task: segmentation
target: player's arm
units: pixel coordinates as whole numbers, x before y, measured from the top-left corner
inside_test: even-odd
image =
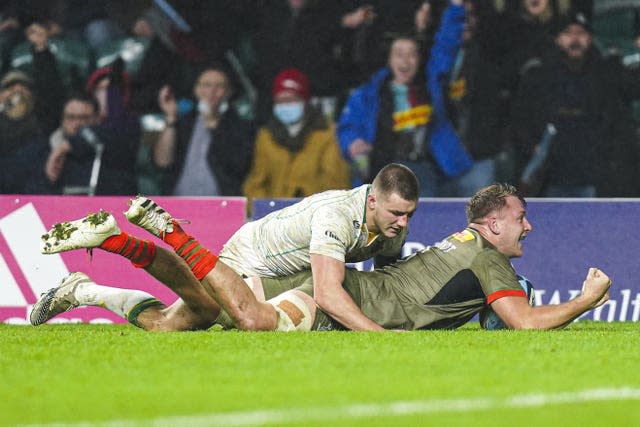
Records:
[[[317,305],[327,314],[347,328],[352,330],[375,331],[381,331],[385,329],[365,316],[342,286],[345,275],[345,267],[344,263],[328,256],[311,253],[311,266],[313,278],[314,298]]]
[[[602,304],[608,300],[608,292],[611,282],[606,274],[596,268],[590,268],[583,285],[581,294],[575,299],[561,304],[530,307],[526,298],[509,296],[498,299],[492,303],[491,307],[510,329],[553,329],[563,327],[585,312]]]

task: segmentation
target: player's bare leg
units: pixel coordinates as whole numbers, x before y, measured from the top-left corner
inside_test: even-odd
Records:
[[[184,232],[177,221],[167,212],[150,199],[143,197],[138,197],[132,201],[129,209],[125,214],[130,222],[143,228],[172,246],[176,253],[185,261],[195,277],[199,281],[209,294],[229,315],[239,329],[248,330],[272,330],[276,328],[278,315],[273,306],[258,300],[244,281],[235,271],[226,265],[191,236]],[[185,300],[188,306],[194,309],[189,300]]]
[[[136,324],[145,329],[150,330],[177,331],[183,330],[206,329],[213,325],[220,312],[220,306],[205,290],[195,277],[185,262],[174,253],[162,248],[157,248],[154,260],[144,269],[151,275],[173,291],[180,297],[175,303],[168,307],[162,309],[159,313],[149,310],[142,311],[137,317]]]
[[[278,318],[277,312],[272,305],[258,300],[251,289],[247,286],[243,278],[221,261],[218,261],[215,267],[201,281],[202,285],[227,312],[239,329],[246,330],[272,330],[276,329]]]
[[[153,242],[138,239],[120,230],[114,217],[108,212],[101,211],[97,213],[91,213],[82,219],[55,224],[49,232],[42,236],[42,253],[49,254],[84,248],[90,250],[97,248],[124,256],[130,260],[135,267],[143,268],[154,277],[171,289],[182,298],[169,308],[147,293],[142,291],[99,285],[82,273],[75,273],[63,279],[60,285],[43,294],[35,305],[31,315],[31,324],[38,325],[61,313],[79,306],[102,306],[125,318],[134,324],[148,330],[182,330],[203,329],[212,325],[220,311],[219,305],[210,297],[182,259],[172,252],[162,248],[157,248]]]

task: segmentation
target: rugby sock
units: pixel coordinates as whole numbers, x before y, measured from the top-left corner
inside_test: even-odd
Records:
[[[152,262],[155,257],[156,248],[154,242],[147,240],[142,240],[132,236],[125,232],[121,232],[119,235],[108,237],[99,247],[104,250],[121,255],[129,259],[136,268],[145,268]]]
[[[174,221],[174,230],[170,233],[165,234],[163,240],[171,246],[179,256],[185,260],[196,277],[200,281],[215,267],[218,257],[202,246],[196,239],[184,232],[177,222]]]
[[[105,308],[122,317],[137,326],[135,320],[142,311],[153,306],[165,305],[145,291],[118,288],[100,285],[92,281],[84,281],[77,286],[74,295],[78,301],[82,306],[99,306]]]

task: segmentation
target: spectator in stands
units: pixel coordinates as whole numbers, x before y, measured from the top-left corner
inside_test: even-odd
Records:
[[[519,0],[515,12],[508,10],[500,21],[500,25],[496,25],[495,31],[502,36],[496,40],[496,48],[504,57],[502,66],[504,83],[505,96],[512,97],[516,92],[520,78],[526,71],[527,67],[535,65],[539,58],[554,48],[554,33],[560,14],[568,11],[556,9],[552,0]]]
[[[35,112],[45,135],[53,131],[57,126],[57,121],[61,114],[63,101],[66,96],[64,84],[55,58],[49,47],[49,38],[50,32],[48,28],[35,21],[26,28],[25,35],[31,46],[31,52],[33,59],[31,74],[35,95]]]
[[[45,165],[45,169],[48,179],[55,184],[58,191],[70,194],[122,195],[135,194],[137,189],[135,166],[140,139],[140,128],[138,118],[127,111],[129,96],[128,78],[120,59],[110,66],[98,69],[90,76],[87,85],[87,94],[74,94],[66,102],[63,110],[61,126],[50,137],[51,151]],[[95,159],[99,156],[101,146],[103,150],[96,188],[90,189]]]
[[[493,29],[490,25],[493,11],[477,1],[466,0],[461,6],[453,3],[444,11],[430,56],[429,84],[434,106],[432,143],[447,144],[458,144],[462,142],[473,159],[473,166],[461,175],[451,177],[441,172],[440,168],[433,168],[431,180],[435,189],[435,195],[441,197],[470,197],[479,189],[496,181],[496,158],[503,148],[502,115],[500,64],[493,48]],[[438,137],[442,141],[433,141]]]
[[[557,132],[551,144],[546,164],[545,186],[540,194],[551,197],[594,197],[604,167],[593,165],[603,165],[601,154],[607,151],[615,111],[616,93],[611,90],[610,77],[600,56],[593,46],[591,29],[583,13],[577,13],[560,21],[554,49],[543,56],[540,65],[529,69],[523,76],[519,90],[514,102],[514,110],[512,119],[513,135],[520,152],[528,159],[535,153],[547,124],[553,124]]]
[[[158,100],[160,108],[166,116],[167,126],[161,134],[154,147],[154,162],[157,167],[167,172],[165,187],[165,194],[191,196],[241,196],[241,186],[250,167],[254,135],[253,124],[239,118],[230,102],[233,91],[230,73],[226,67],[220,64],[211,64],[204,67],[198,77],[193,89],[198,108],[181,117],[178,116],[178,104],[170,86],[165,86],[160,90]]]
[[[603,169],[603,177],[597,186],[597,193],[599,197],[640,197],[640,170],[638,166],[640,162],[639,124],[634,112],[634,104],[640,97],[640,68],[633,66],[625,67],[619,50],[610,52],[604,59],[606,63],[604,68],[610,76],[605,79],[611,86],[609,93],[613,99],[615,111],[612,115],[613,120],[612,129],[613,134],[608,143],[603,145],[605,149],[601,156],[606,162]]]
[[[45,172],[47,177],[54,187],[57,193],[62,192],[64,183],[61,182],[60,178],[66,168],[67,158],[70,154],[72,150],[71,140],[82,145],[88,144],[80,135],[80,131],[87,126],[94,126],[98,124],[99,118],[98,111],[101,109],[94,97],[84,93],[77,93],[72,95],[66,102],[63,109],[61,125],[51,134],[49,139],[50,151],[45,166]],[[71,175],[70,171],[64,175]]]
[[[46,155],[46,141],[41,124],[35,112],[36,97],[33,91],[33,82],[26,74],[14,70],[5,74],[0,81],[0,194],[21,194],[46,192],[41,186],[44,182],[44,175],[33,165],[42,164]]]
[[[338,121],[338,135],[343,154],[352,163],[356,185],[358,177],[366,182],[384,165],[391,162],[401,163],[411,168],[418,177],[422,196],[437,196],[437,185],[433,178],[437,170],[449,176],[458,176],[470,167],[472,162],[462,143],[456,139],[447,138],[447,134],[454,131],[441,125],[437,133],[431,132],[432,100],[427,84],[429,72],[419,73],[422,62],[418,44],[412,37],[400,36],[392,42],[388,56],[388,66],[374,74],[370,80],[352,93]],[[430,61],[428,66],[436,71],[437,61]]]
[[[422,43],[422,52],[428,52],[432,44],[434,32],[437,27],[442,11],[447,4],[449,0],[406,0],[398,2],[383,0],[369,0],[355,3],[366,5],[366,19],[351,31],[350,38],[354,66],[357,70],[357,82],[362,82],[377,70],[385,66],[388,43],[400,35],[407,35],[414,24],[416,33],[411,35]],[[411,11],[417,11],[412,17]]]
[[[157,96],[161,88],[166,85],[171,86],[174,94],[178,98],[189,93],[193,79],[191,75],[181,76],[180,72],[184,73],[186,61],[178,52],[176,46],[171,37],[171,24],[157,8],[149,8],[139,15],[132,27],[131,32],[136,37],[147,39],[149,43],[139,68],[135,74],[131,76],[131,85],[132,95],[131,109],[141,114],[158,110]]]
[[[339,97],[351,87],[355,85],[359,76],[352,64],[350,56],[352,41],[356,30],[372,18],[371,8],[366,6],[356,7],[353,2],[342,2],[334,0],[263,0],[249,2],[249,10],[245,13],[251,36],[251,43],[255,52],[255,65],[252,75],[258,91],[258,121],[262,124],[271,117],[270,93],[275,76],[283,69],[290,67],[297,68],[308,76],[313,103],[320,103],[326,115],[333,117]]]
[[[330,189],[343,189],[349,187],[349,179],[348,166],[342,158],[335,136],[335,124],[309,103],[310,96],[308,78],[298,69],[288,68],[281,71],[275,78],[272,93],[274,106],[272,116],[266,125],[259,129],[255,144],[255,151],[251,170],[243,186],[244,194],[247,198],[266,197],[303,197],[318,192]]]

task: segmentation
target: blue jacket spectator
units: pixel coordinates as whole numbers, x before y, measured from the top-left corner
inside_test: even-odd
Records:
[[[435,191],[431,186],[435,174],[441,173],[447,176],[459,176],[472,166],[471,158],[458,138],[449,122],[441,119],[434,128],[431,115],[433,106],[433,113],[442,116],[447,114],[440,79],[444,71],[448,71],[451,60],[446,44],[460,45],[461,31],[450,26],[443,26],[437,42],[445,46],[433,48],[431,58],[425,69],[425,83],[421,90],[426,91],[427,106],[426,131],[418,136],[422,138],[411,153],[403,159],[403,153],[398,152],[394,141],[389,141],[388,135],[382,139],[379,134],[386,120],[381,109],[385,101],[385,87],[389,87],[393,91],[392,83],[400,72],[393,62],[393,49],[400,38],[393,42],[389,60],[389,66],[375,73],[369,81],[355,90],[350,96],[338,122],[338,135],[343,155],[355,165],[370,152],[370,168],[359,174],[365,181],[385,164],[392,161],[403,163],[412,168],[420,180],[422,196],[433,196]],[[464,8],[452,5],[445,13],[444,20],[459,17],[464,18]],[[394,115],[399,111],[396,104],[391,111]],[[385,152],[380,155],[381,148],[386,148]],[[354,185],[359,181],[356,174]],[[391,93],[392,102],[396,95]],[[435,88],[435,98],[431,88]],[[355,149],[358,145],[363,148]]]

